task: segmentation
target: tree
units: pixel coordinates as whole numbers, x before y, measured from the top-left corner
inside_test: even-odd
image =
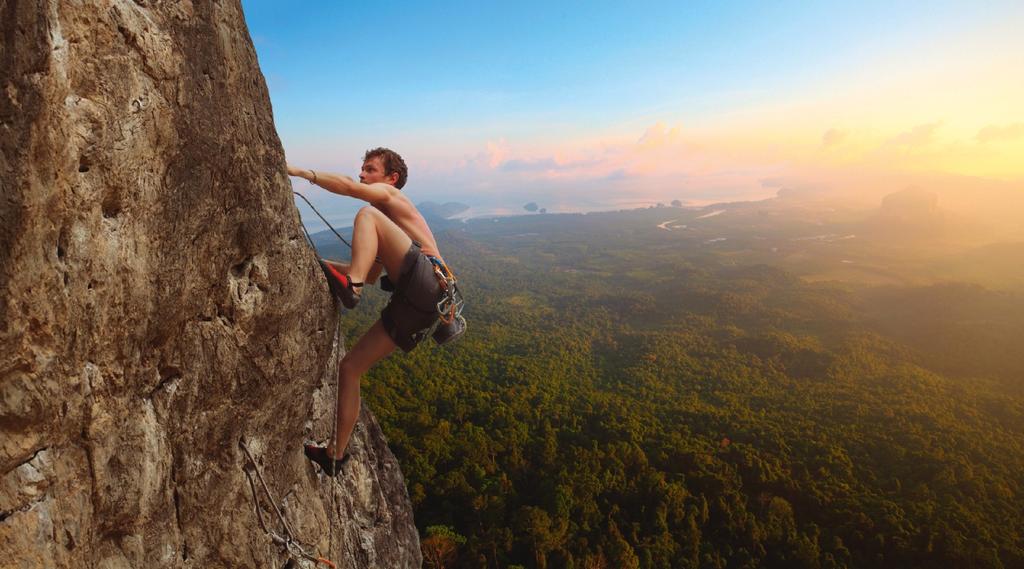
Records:
[[[535,556],[536,566],[540,569],[544,569],[547,565],[547,553],[559,545],[563,539],[568,525],[563,521],[553,523],[547,512],[542,509],[530,506],[523,506],[518,513],[517,526],[520,534],[527,537]]]
[[[452,567],[457,557],[458,546],[466,543],[466,538],[456,532],[450,526],[429,526],[426,531],[428,537],[421,542],[421,548],[426,566],[436,569],[443,569]]]
[[[584,569],[607,569],[608,567],[607,561],[602,552],[599,551],[597,554],[586,556],[583,566]]]
[[[638,569],[640,565],[640,561],[631,545],[625,540],[614,521],[609,520],[609,532],[604,549],[608,556],[608,560],[611,566],[618,568],[629,569]]]

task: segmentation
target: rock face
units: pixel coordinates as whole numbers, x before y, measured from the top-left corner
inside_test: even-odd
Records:
[[[338,315],[299,226],[265,84],[237,1],[137,1],[0,0],[0,473],[0,567],[282,567],[289,559],[260,527],[239,441],[244,438],[295,536],[341,567],[419,567],[419,543],[402,477],[373,417],[364,409],[352,443],[354,458],[338,481],[320,476],[300,452],[304,439],[326,440],[333,417]],[[271,504],[260,494],[260,511],[270,531],[286,534]]]

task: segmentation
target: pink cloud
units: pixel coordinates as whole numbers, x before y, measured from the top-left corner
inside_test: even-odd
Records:
[[[471,185],[481,191],[499,194],[514,188],[519,192],[542,192],[537,196],[546,199],[585,199],[598,195],[618,195],[623,199],[664,201],[673,199],[704,198],[712,194],[728,199],[763,198],[773,194],[775,190],[763,188],[761,180],[778,172],[778,168],[770,164],[747,167],[742,159],[724,150],[709,150],[687,139],[687,133],[677,126],[670,126],[659,122],[647,127],[639,137],[620,136],[565,145],[545,151],[504,141],[486,143],[484,151],[460,161],[453,176],[472,180]]]
[[[503,137],[496,142],[487,142],[486,147],[487,157],[487,162],[491,168],[495,168],[502,164],[508,157],[510,149],[508,144]]]
[[[819,147],[812,135],[803,146],[780,144],[776,138],[761,136],[744,137],[744,132],[694,132],[659,122],[645,128],[638,136],[621,135],[563,144],[490,142],[480,152],[463,160],[445,179],[446,185],[461,185],[494,196],[527,194],[550,204],[560,199],[570,203],[600,196],[634,202],[652,201],[761,199],[775,195],[778,190],[825,195],[839,195],[855,200],[877,201],[879,193],[900,187],[928,172],[947,155],[966,156],[967,150],[983,151],[983,147],[960,140],[970,148],[956,148],[938,138],[944,123],[937,121],[883,134],[872,140],[835,127],[824,130]],[[839,160],[824,160],[814,147],[851,150]],[[1015,125],[988,131],[978,138],[997,139],[1016,133]]]

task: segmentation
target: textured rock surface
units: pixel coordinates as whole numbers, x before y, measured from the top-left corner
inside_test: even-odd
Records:
[[[287,559],[260,529],[238,441],[245,436],[296,535],[342,567],[400,567],[420,565],[418,540],[403,479],[376,423],[365,408],[353,440],[355,458],[339,483],[319,478],[299,450],[304,438],[326,439],[332,417],[336,316],[311,250],[302,238],[267,95],[238,1],[196,2],[0,0],[0,445],[0,567],[281,567]],[[263,517],[284,533],[266,502]]]

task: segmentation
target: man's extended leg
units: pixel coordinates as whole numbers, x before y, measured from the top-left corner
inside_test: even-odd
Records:
[[[412,242],[403,230],[379,210],[370,206],[361,208],[355,219],[353,229],[352,260],[349,275],[354,282],[363,282],[369,272],[375,258],[380,256],[391,278],[397,280],[403,259]]]
[[[347,352],[340,365],[338,380],[337,421],[335,428],[335,439],[328,448],[329,455],[339,459],[343,456],[358,416],[360,405],[360,378],[371,366],[391,353],[397,347],[384,328],[380,319],[362,336],[351,350]]]

